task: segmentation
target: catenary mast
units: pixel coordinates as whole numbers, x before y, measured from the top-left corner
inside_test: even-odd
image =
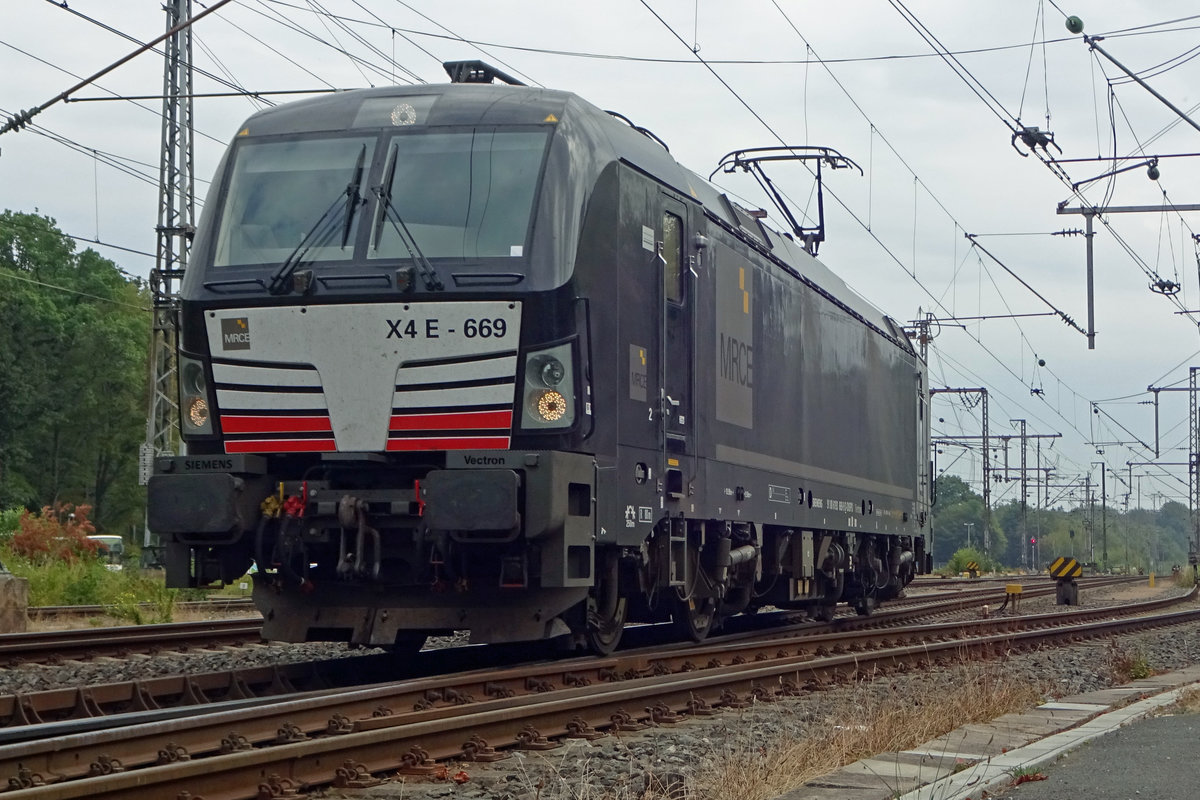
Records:
[[[192,84],[192,38],[190,24],[171,34],[165,41],[160,175],[157,227],[156,265],[150,274],[154,313],[150,358],[150,394],[146,440],[141,449],[140,480],[147,484],[155,456],[176,453],[179,446],[176,361],[178,303],[180,284],[187,265],[191,239],[194,232],[193,115]],[[167,32],[192,17],[192,0],[165,0]],[[152,545],[148,528],[144,545]]]

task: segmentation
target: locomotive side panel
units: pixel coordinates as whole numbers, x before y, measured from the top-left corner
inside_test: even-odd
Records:
[[[705,438],[714,470],[705,494],[710,502],[706,513],[721,518],[742,518],[759,522],[890,533],[914,533],[917,488],[915,436],[921,402],[915,357],[723,230],[713,232],[713,300],[699,329],[708,340],[699,350],[714,355],[697,363],[711,372],[700,384],[712,386],[710,424]]]

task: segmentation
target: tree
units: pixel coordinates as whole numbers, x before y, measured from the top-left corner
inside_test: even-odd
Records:
[[[933,509],[934,531],[933,557],[935,562],[942,563],[948,560],[954,552],[971,544],[982,552],[984,540],[984,526],[986,515],[982,497],[974,493],[966,482],[957,476],[943,474],[936,479],[936,503]],[[1003,539],[996,536],[994,532],[991,538],[992,553],[999,552],[998,547],[1003,545]]]
[[[118,530],[140,519],[145,494],[137,485],[137,452],[144,433],[150,315],[148,294],[140,282],[123,274],[116,264],[90,249],[76,254],[74,244],[48,217],[7,211],[0,215],[0,507],[21,506],[32,509],[64,503],[91,504],[97,528]]]
[[[969,485],[960,477],[948,474],[942,474],[936,478],[935,484],[936,496],[936,502],[933,513],[937,515],[939,509],[954,506],[971,499],[980,498],[971,489]]]

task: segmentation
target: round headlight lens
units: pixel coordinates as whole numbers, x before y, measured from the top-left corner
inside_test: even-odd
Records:
[[[194,362],[187,362],[183,371],[183,381],[185,390],[190,393],[202,395],[206,393],[206,385],[203,367],[199,364]]]
[[[565,369],[562,363],[557,359],[549,356],[540,367],[540,377],[542,381],[546,386],[551,387],[557,386],[563,379],[565,375]]]
[[[209,417],[209,411],[206,400],[200,397],[194,397],[189,400],[187,410],[187,415],[188,419],[193,426],[197,428],[202,428],[208,423]]]
[[[555,422],[560,420],[567,414],[567,400],[559,391],[549,390],[540,393],[535,396],[535,409],[538,416],[543,422]]]

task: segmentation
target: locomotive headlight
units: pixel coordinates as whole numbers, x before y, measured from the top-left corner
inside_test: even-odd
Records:
[[[559,385],[562,381],[566,373],[564,366],[558,359],[551,357],[547,357],[543,363],[540,370],[540,377],[545,386],[552,387]]]
[[[209,420],[209,411],[207,402],[202,397],[191,397],[190,404],[187,408],[188,420],[194,428],[201,428],[207,425]]]
[[[206,394],[206,382],[202,365],[196,361],[187,360],[183,365],[181,372],[184,391],[189,394],[198,395],[202,395]]]
[[[574,424],[576,415],[576,402],[572,344],[568,342],[544,350],[528,353],[525,360],[522,428],[529,429],[567,428]]]
[[[184,434],[210,434],[214,433],[210,410],[211,406],[203,363],[195,359],[179,355],[179,386],[182,429]]]
[[[532,398],[535,402],[534,407],[537,417],[542,421],[551,423],[560,421],[566,414],[568,410],[566,398],[558,391],[546,390],[539,393],[535,393]]]

